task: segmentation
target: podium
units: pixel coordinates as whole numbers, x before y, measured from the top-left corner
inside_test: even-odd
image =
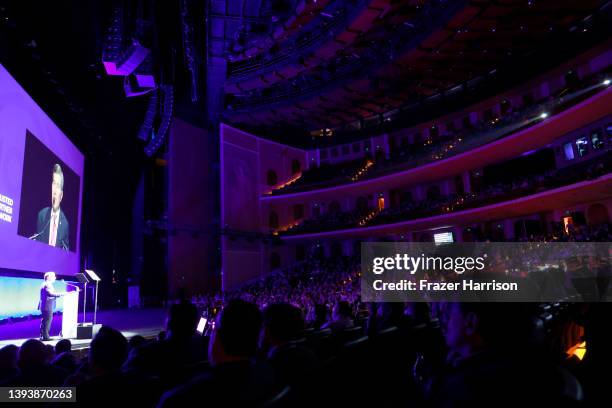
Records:
[[[78,311],[79,295],[79,291],[74,291],[72,292],[68,292],[63,298],[62,332],[62,338],[76,338],[77,336]]]
[[[83,290],[84,294],[83,311],[83,322],[75,328],[76,339],[93,339],[102,325],[96,323],[97,311],[97,302],[98,286],[100,279],[94,271],[85,269],[85,273],[78,273],[76,276],[78,281],[83,284],[84,288]],[[94,311],[93,322],[86,322],[87,283],[94,280],[95,284]]]

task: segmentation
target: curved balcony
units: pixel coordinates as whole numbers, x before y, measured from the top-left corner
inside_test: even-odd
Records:
[[[341,229],[351,227],[393,223],[402,220],[419,218],[471,208],[508,200],[580,181],[586,179],[592,179],[608,173],[612,168],[612,148],[604,155],[590,161],[558,170],[552,170],[542,174],[534,174],[526,176],[507,182],[499,182],[486,188],[481,191],[443,196],[417,201],[410,201],[398,207],[382,209],[361,209],[348,212],[334,212],[325,214],[315,219],[307,219],[301,224],[295,225],[283,232],[292,234],[308,232],[317,232],[330,229]]]
[[[231,63],[248,60],[250,58],[256,58],[259,54],[263,53],[271,47],[276,42],[282,41],[303,27],[306,26],[318,16],[328,4],[330,0],[309,1],[301,0],[296,6],[293,15],[287,19],[274,25],[270,34],[266,38],[256,37],[255,39],[249,38],[246,45],[241,48],[240,52],[232,54],[229,59]]]
[[[327,41],[322,43],[320,47],[310,50],[299,50],[293,54],[282,51],[270,52],[254,57],[247,61],[242,61],[241,64],[250,63],[248,69],[242,68],[237,72],[239,64],[234,62],[229,65],[230,78],[225,88],[227,93],[234,94],[239,98],[244,94],[256,88],[267,88],[277,83],[288,81],[301,75],[310,75],[328,67],[333,67],[337,65],[338,55],[358,55],[362,53],[364,48],[387,41],[390,31],[396,35],[401,34],[404,23],[410,26],[415,15],[422,14],[420,5],[409,2],[395,2],[388,0],[370,0],[366,6],[361,8],[355,7],[354,10],[359,10],[359,14],[354,16],[346,16],[350,21],[343,30],[336,35],[335,27],[331,26],[336,17],[331,20],[326,35]],[[334,14],[326,10],[325,15]]]
[[[296,78],[275,84],[265,89],[252,91],[241,95],[234,95],[228,105],[228,110],[233,113],[247,112],[257,109],[266,109],[286,102],[290,100],[300,100],[321,93],[326,90],[336,88],[340,84],[358,76],[363,76],[375,66],[380,66],[382,60],[390,63],[390,57],[413,50],[433,32],[442,25],[450,20],[463,7],[465,2],[449,2],[438,0],[426,4],[411,20],[397,29],[393,38],[361,54],[341,55],[328,63],[324,67],[318,66],[309,73]],[[279,56],[269,63],[278,64]],[[260,69],[266,69],[263,65]]]
[[[295,241],[328,238],[366,238],[397,235],[434,228],[447,228],[455,226],[464,226],[473,223],[477,223],[530,215],[554,209],[561,209],[570,208],[581,204],[612,199],[612,173],[608,173],[591,180],[581,181],[548,190],[538,192],[522,197],[484,205],[473,208],[413,219],[409,219],[388,224],[375,225],[359,228],[348,228],[330,231],[316,232],[282,236],[282,241]]]
[[[346,4],[341,1],[334,2],[325,9],[325,15],[320,19],[316,19],[309,22],[302,33],[291,41],[287,40],[281,46],[280,51],[261,54],[249,59],[230,63],[228,67],[228,80],[233,82],[247,78],[256,74],[260,75],[282,64],[295,59],[318,47],[332,36],[340,34],[350,22],[355,19],[367,4],[368,0],[357,0],[350,4]]]
[[[345,194],[356,194],[388,190],[403,185],[428,182],[458,174],[466,170],[484,166],[511,158],[546,145],[561,135],[593,122],[609,114],[612,103],[612,88],[602,89],[602,84],[595,84],[569,96],[560,97],[551,102],[532,108],[522,116],[518,123],[504,124],[500,127],[468,136],[453,148],[443,150],[442,156],[432,157],[433,152],[428,150],[421,154],[377,169],[371,169],[358,181],[347,184],[345,179],[332,179],[310,186],[311,190],[301,191],[280,190],[271,195],[262,196],[261,201],[276,201],[281,200],[285,203],[300,202],[308,199],[327,200]],[[539,115],[549,109],[549,116],[543,120]]]

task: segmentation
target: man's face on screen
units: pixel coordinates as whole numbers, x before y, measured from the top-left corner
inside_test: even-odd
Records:
[[[61,201],[63,197],[63,193],[61,185],[61,175],[57,174],[53,174],[52,189],[52,207],[55,212],[59,209]]]

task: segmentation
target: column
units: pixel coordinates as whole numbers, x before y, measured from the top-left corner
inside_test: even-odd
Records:
[[[463,183],[463,185],[465,193],[470,193],[471,191],[471,179],[470,172],[468,171],[464,171],[462,175]]]

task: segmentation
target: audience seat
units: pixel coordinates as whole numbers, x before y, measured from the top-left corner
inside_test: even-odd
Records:
[[[338,332],[333,335],[333,341],[338,347],[343,345],[346,343],[356,339],[363,335],[363,329],[361,326],[358,326],[347,329]]]
[[[292,396],[291,392],[291,388],[287,386],[283,388],[280,392],[268,400],[258,406],[258,408],[283,408],[292,406],[291,396]]]

